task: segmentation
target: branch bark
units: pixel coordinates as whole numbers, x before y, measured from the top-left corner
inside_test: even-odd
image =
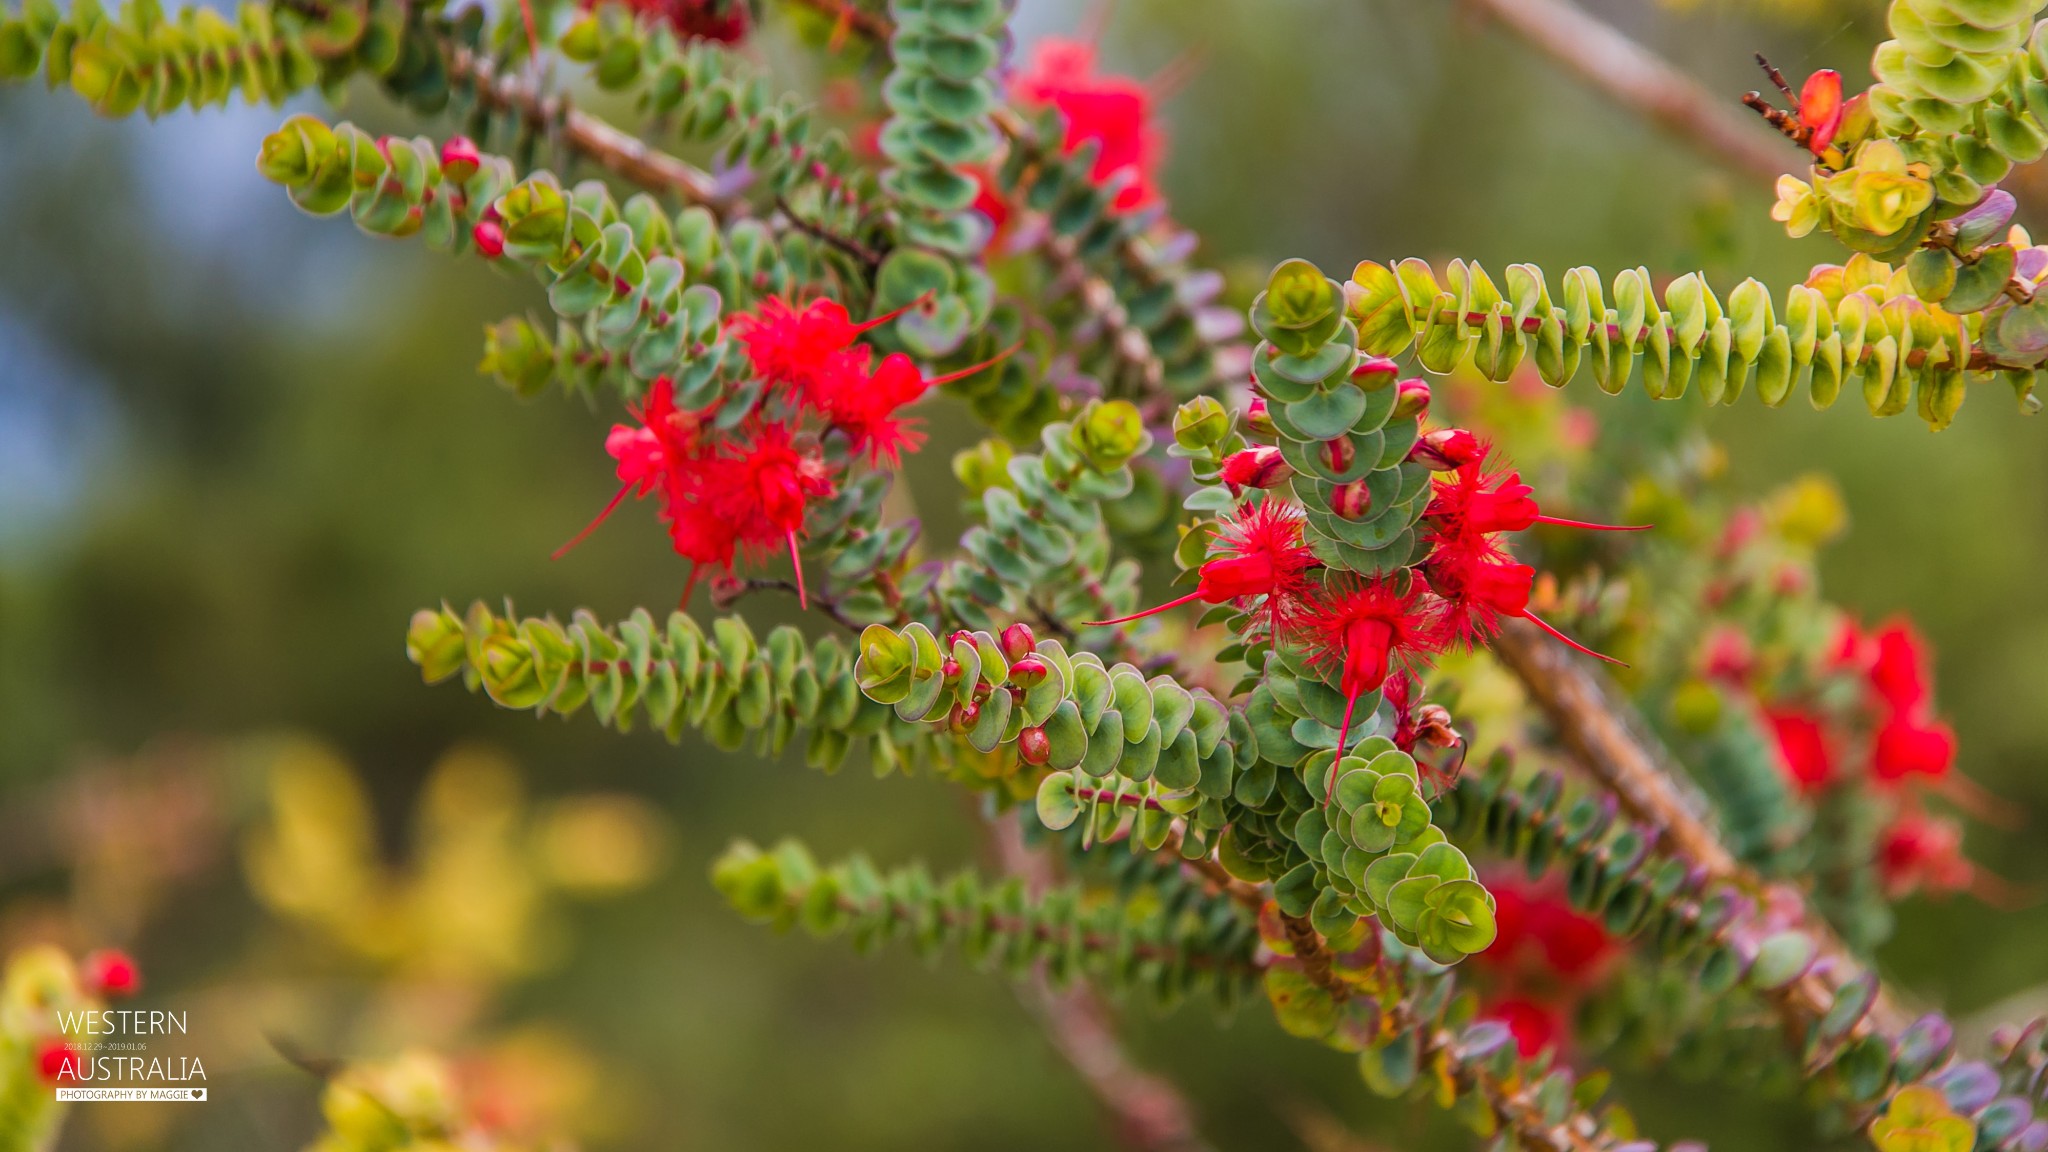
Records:
[[[1112,1026],[1110,1009],[1087,983],[1078,980],[1065,989],[1054,989],[1040,972],[1024,988],[1023,997],[1052,1042],[1107,1111],[1122,1142],[1137,1152],[1214,1152],[1197,1130],[1191,1106],[1171,1082],[1142,1068],[1130,1059]],[[989,822],[991,840],[1002,869],[1024,879],[1034,893],[1044,890],[1053,880],[1049,859],[1025,846],[1016,821],[998,818]]]
[[[1737,861],[1676,782],[1671,758],[1645,731],[1626,702],[1611,698],[1598,679],[1567,651],[1521,620],[1507,620],[1492,647],[1555,727],[1562,742],[1594,780],[1614,794],[1631,818],[1660,835],[1663,844],[1702,867],[1709,876],[1755,893],[1766,887],[1763,879]],[[1802,904],[1800,927],[1817,945],[1819,959],[1806,976],[1773,996],[1790,1022],[1804,1026],[1826,1014],[1838,989],[1863,969],[1825,920]],[[1874,1006],[1857,1031],[1873,1028],[1894,1039],[1908,1023],[1894,996],[1881,984]]]
[[[1717,96],[1669,62],[1567,0],[1465,0],[1475,8],[1490,15],[1584,81],[1625,106],[1638,111],[1720,163],[1773,184],[1778,176],[1798,167],[1798,151]]]
[[[600,118],[568,106],[560,97],[545,97],[514,75],[498,73],[489,62],[464,47],[450,43],[445,58],[451,78],[474,85],[480,100],[501,109],[516,113],[534,125],[546,125],[559,117],[565,143],[576,153],[601,168],[648,190],[673,194],[690,203],[715,206],[723,201],[715,176],[652,147]]]

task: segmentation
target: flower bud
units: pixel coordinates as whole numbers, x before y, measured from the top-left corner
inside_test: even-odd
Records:
[[[950,727],[954,733],[964,735],[973,729],[979,721],[982,708],[979,700],[955,705],[950,716]]]
[[[1340,473],[1350,470],[1355,462],[1356,446],[1347,434],[1331,440],[1322,442],[1318,450],[1322,455],[1324,461],[1331,471]]]
[[[1431,471],[1452,471],[1464,465],[1480,460],[1485,452],[1475,434],[1463,429],[1442,429],[1423,436],[1410,451],[1409,460],[1421,463]]]
[[[102,998],[115,999],[132,996],[140,990],[141,980],[138,964],[123,951],[108,949],[94,952],[86,957],[81,965],[80,973],[82,981],[89,992]]]
[[[472,237],[480,255],[487,259],[495,260],[502,256],[505,246],[505,234],[502,226],[494,222],[486,220],[478,223],[473,229]]]
[[[1010,683],[1027,691],[1034,688],[1044,681],[1050,672],[1050,666],[1045,659],[1035,654],[1031,654],[1022,657],[1011,664],[1008,678]]]
[[[1035,634],[1028,624],[1017,622],[1005,628],[999,638],[1001,649],[1006,658],[1014,663],[1024,660],[1035,652],[1037,643]]]
[[[1219,401],[1207,396],[1200,396],[1183,404],[1176,410],[1173,427],[1176,443],[1185,449],[1196,450],[1212,447],[1222,441],[1229,433],[1230,416]]]
[[[956,659],[948,656],[942,665],[942,673],[943,679],[950,681],[955,679],[960,675],[961,667]]]
[[[1051,748],[1049,736],[1041,725],[1023,728],[1018,739],[1018,748],[1021,759],[1027,764],[1035,767],[1044,765],[1049,761]]]
[[[1245,488],[1270,489],[1288,480],[1293,474],[1292,467],[1288,465],[1277,447],[1259,446],[1234,453],[1225,459],[1220,470],[1220,479],[1236,493]]]
[[[503,224],[503,236],[508,242],[546,246],[550,256],[560,251],[565,242],[569,218],[569,203],[563,191],[552,183],[541,179],[529,178],[509,190],[494,205]]]
[[[484,358],[478,369],[496,378],[498,382],[525,399],[539,395],[553,378],[555,367],[555,351],[548,339],[531,321],[522,316],[513,316],[485,329]]]
[[[1363,478],[1337,486],[1332,492],[1330,502],[1332,513],[1345,520],[1356,521],[1365,518],[1371,511],[1372,503],[1367,480]]]
[[[444,177],[459,184],[466,183],[481,167],[481,156],[475,143],[466,137],[457,135],[449,138],[442,147],[440,161]]]
[[[1390,419],[1397,422],[1427,417],[1431,399],[1431,391],[1427,382],[1419,378],[1399,381],[1396,402]]]
[[[1398,375],[1398,364],[1393,360],[1385,357],[1367,356],[1352,370],[1351,380],[1367,392],[1376,392],[1395,383]]]
[[[288,186],[306,183],[330,160],[335,150],[336,139],[331,129],[317,118],[307,115],[295,115],[262,141],[257,162],[259,173],[271,181]]]
[[[1266,400],[1262,397],[1254,396],[1246,409],[1245,418],[1247,428],[1258,434],[1270,436],[1276,434],[1277,430],[1270,416]]]
[[[1105,401],[1096,400],[1090,402],[1075,419],[1072,426],[1075,445],[1084,459],[1098,472],[1114,472],[1144,450],[1149,440],[1141,415],[1135,405],[1123,400]]]
[[[466,659],[466,645],[463,622],[449,611],[420,610],[412,617],[406,639],[407,656],[419,667],[425,680],[431,683],[446,679],[461,669]]]

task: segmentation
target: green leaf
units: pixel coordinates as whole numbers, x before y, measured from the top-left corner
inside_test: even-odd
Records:
[[[1954,287],[1941,302],[1944,309],[1958,315],[1982,311],[2001,299],[2015,269],[2016,253],[2010,244],[2001,244],[1984,249],[1974,263],[1963,265],[1956,274]]]
[[[1072,776],[1065,772],[1055,772],[1048,775],[1041,781],[1036,793],[1036,809],[1039,819],[1047,828],[1057,831],[1069,827],[1079,816],[1081,808]]]

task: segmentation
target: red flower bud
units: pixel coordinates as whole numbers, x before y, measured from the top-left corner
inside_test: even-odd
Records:
[[[466,137],[457,135],[449,138],[443,145],[440,159],[443,175],[456,183],[466,183],[480,168],[481,156],[475,143]]]
[[[1011,684],[1028,691],[1044,681],[1050,672],[1050,666],[1045,659],[1035,654],[1029,654],[1012,663],[1009,670],[1009,680]]]
[[[502,255],[505,245],[505,235],[501,225],[491,220],[482,220],[474,227],[472,235],[478,251],[484,258],[495,260]]]
[[[961,667],[956,659],[949,656],[944,661],[942,665],[942,674],[943,678],[950,681],[960,675]]]
[[[1323,442],[1319,449],[1327,466],[1334,472],[1344,472],[1349,470],[1355,461],[1356,449],[1349,436],[1341,436],[1335,439]]]
[[[1247,407],[1245,418],[1247,427],[1254,432],[1263,435],[1274,435],[1277,430],[1269,414],[1267,404],[1263,397],[1254,396]]]
[[[1342,519],[1355,521],[1363,518],[1370,513],[1372,505],[1367,481],[1362,478],[1336,487],[1331,494],[1331,511]]]
[[[1033,630],[1026,624],[1017,621],[1004,629],[1000,636],[1000,646],[1006,658],[1014,663],[1023,660],[1035,651],[1037,642]]]
[[[950,715],[950,724],[953,731],[958,734],[965,734],[975,727],[979,720],[981,712],[981,704],[978,699],[962,704],[957,704]]]
[[[1449,471],[1484,458],[1484,446],[1474,434],[1464,429],[1443,429],[1424,435],[1409,453],[1410,460],[1422,463],[1432,471]]]
[[[1292,469],[1282,457],[1280,449],[1269,446],[1257,446],[1234,453],[1225,459],[1220,470],[1220,478],[1236,494],[1245,488],[1270,489],[1292,477]]]
[[[1034,766],[1044,766],[1050,759],[1050,740],[1043,726],[1024,727],[1018,738],[1018,746],[1021,759],[1027,764]]]
[[[1431,391],[1428,383],[1418,377],[1399,382],[1396,402],[1391,418],[1394,422],[1426,417],[1431,402]]]
[[[140,990],[141,982],[139,967],[133,959],[122,951],[109,949],[95,952],[87,956],[81,966],[81,979],[87,990],[102,998],[124,998],[134,995]]]
[[[1392,359],[1368,356],[1350,373],[1352,381],[1368,392],[1376,392],[1394,383],[1398,374],[1398,364]]]

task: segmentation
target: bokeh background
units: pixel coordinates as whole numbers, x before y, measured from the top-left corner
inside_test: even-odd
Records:
[[[147,124],[98,122],[69,94],[0,89],[0,950],[33,937],[131,947],[147,969],[146,1006],[188,1009],[215,1098],[203,1106],[104,1105],[75,1110],[65,1149],[291,1149],[315,1131],[317,1081],[281,1057],[378,1055],[414,1042],[488,1048],[513,1106],[553,1112],[590,1148],[1112,1148],[1094,1105],[1007,986],[948,963],[929,969],[899,952],[875,959],[742,925],[708,889],[705,865],[733,837],[801,836],[825,856],[863,847],[883,863],[974,864],[982,851],[956,789],[726,756],[705,745],[503,712],[453,686],[426,689],[402,652],[405,620],[419,606],[509,596],[527,612],[668,607],[684,573],[637,507],[559,563],[546,559],[610,494],[601,434],[616,414],[554,397],[520,404],[476,373],[483,324],[540,301],[535,286],[298,214],[251,163],[278,110],[239,108]],[[1789,241],[1766,218],[1770,191],[1660,133],[1452,0],[1123,0],[1102,41],[1109,63],[1141,76],[1194,64],[1165,110],[1174,214],[1205,236],[1205,260],[1247,282],[1290,254],[1339,270],[1370,256],[1706,271],[1724,289],[1745,274],[1782,286],[1833,254],[1825,240]],[[1985,388],[1939,436],[1914,419],[1744,407],[1701,418],[1729,455],[1733,487],[1757,494],[1816,469],[1840,483],[1852,525],[1822,566],[1830,594],[1869,619],[1908,613],[1938,646],[1940,701],[1962,735],[1961,768],[2036,817],[2018,831],[1971,830],[1971,855],[2021,886],[2048,886],[2048,578],[2048,427]],[[1465,1146],[1440,1116],[1371,1099],[1345,1057],[1286,1039],[1259,1008],[1222,1023],[1197,1008],[1128,1022],[1135,1054],[1182,1083],[1221,1148],[1291,1147],[1302,1108],[1326,1110],[1391,1148]],[[1730,98],[1756,84],[1749,53],[1761,49],[1794,76],[1825,65],[1860,76],[1879,29],[1866,2],[1585,0]],[[1912,901],[1881,959],[1913,991],[1968,1018],[2014,998],[2048,998],[2048,906],[1996,913],[1968,901]],[[1755,1150],[1817,1146],[1796,1107],[1729,1108],[1719,1093],[1624,1070],[1626,1093],[1651,1132]],[[1591,407],[1612,444],[1656,423],[1639,397],[1607,401],[1582,381],[1557,401]],[[939,484],[968,423],[944,407],[912,477]],[[1074,31],[1088,15],[1077,2],[1024,0],[1019,38]],[[341,112],[378,130],[406,125],[364,89]],[[956,513],[924,508],[937,540]]]

